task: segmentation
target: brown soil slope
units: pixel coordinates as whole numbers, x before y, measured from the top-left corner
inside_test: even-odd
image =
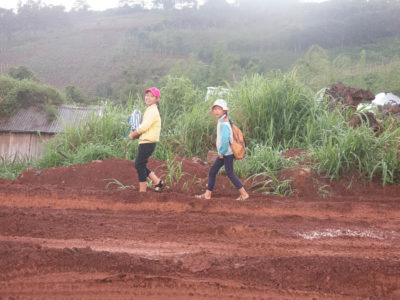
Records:
[[[137,184],[137,176],[132,162],[116,159],[109,159],[104,161],[42,170],[26,170],[14,181],[0,179],[0,299],[170,299],[255,299],[400,299],[400,186],[382,187],[372,184],[365,185],[353,184],[352,189],[346,189],[344,184],[330,184],[307,169],[286,169],[282,176],[293,179],[297,194],[286,198],[252,193],[251,201],[241,202],[233,200],[237,194],[224,176],[218,177],[214,200],[208,201],[197,200],[192,196],[204,189],[209,167],[192,160],[184,160],[179,184],[171,186],[160,194],[152,192],[141,194],[131,188],[120,189],[117,181],[126,187]],[[156,160],[150,160],[150,168],[161,174],[167,175],[167,166]]]

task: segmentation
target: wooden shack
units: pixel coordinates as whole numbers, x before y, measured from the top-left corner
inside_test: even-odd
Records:
[[[55,119],[51,121],[48,120],[46,113],[42,107],[33,106],[28,108],[22,109],[10,118],[4,122],[0,123],[0,158],[7,159],[13,159],[16,157],[24,159],[36,158],[41,157],[44,151],[45,143],[56,134],[64,132],[65,125],[71,124],[75,125],[83,120],[87,119],[93,114],[102,115],[104,107],[95,106],[83,106],[61,105],[57,107],[57,115]]]

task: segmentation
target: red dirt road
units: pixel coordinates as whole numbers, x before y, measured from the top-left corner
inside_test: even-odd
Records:
[[[191,159],[183,161],[183,176],[178,184],[170,187],[159,194],[152,191],[142,195],[131,189],[119,190],[117,184],[107,184],[115,178],[124,185],[136,185],[137,177],[132,162],[114,159],[101,162],[39,170],[26,170],[16,181],[0,180],[0,299],[228,299],[400,299],[400,186],[382,187],[373,184],[355,185],[348,191],[339,183],[327,186],[325,181],[306,169],[285,170],[285,176],[293,179],[297,194],[285,198],[252,193],[251,201],[241,202],[233,200],[237,194],[224,176],[218,177],[214,200],[196,200],[193,195],[204,189],[209,168]],[[161,161],[150,160],[150,168],[166,175],[166,168]]]

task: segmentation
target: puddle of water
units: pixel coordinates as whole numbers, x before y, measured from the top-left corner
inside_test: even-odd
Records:
[[[340,229],[328,229],[321,231],[313,231],[302,233],[297,233],[297,235],[305,239],[310,240],[325,238],[347,237],[370,238],[374,239],[383,240],[388,238],[388,234],[383,232],[369,230],[365,230],[361,231],[360,230]]]
[[[116,253],[125,253],[139,255],[149,259],[170,256],[182,255],[192,253],[196,253],[200,250],[197,247],[184,245],[177,243],[150,243],[116,240],[88,241],[77,239],[62,240],[58,239],[49,239],[26,237],[4,236],[0,236],[0,241],[26,242],[31,243],[38,244],[45,247],[50,248],[62,249],[67,248],[73,249],[74,248],[84,248],[88,247],[93,251],[99,252],[104,251]]]

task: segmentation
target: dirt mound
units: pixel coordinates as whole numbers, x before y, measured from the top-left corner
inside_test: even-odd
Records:
[[[40,186],[53,185],[63,187],[79,188],[98,189],[114,189],[119,187],[117,181],[126,186],[137,185],[138,179],[137,173],[133,161],[112,158],[101,161],[94,161],[82,164],[78,164],[65,167],[55,167],[39,170],[33,169],[29,169],[22,172],[17,179],[15,183]],[[171,172],[165,162],[150,158],[147,167],[163,177],[170,173],[174,177],[178,173],[185,179],[196,176],[196,178],[202,179],[208,177],[208,166],[201,164],[199,161],[187,159],[179,159],[175,166],[170,166]],[[182,163],[182,167],[178,171],[178,164]]]
[[[54,187],[68,189],[93,190],[112,190],[130,188],[137,189],[138,181],[138,177],[133,161],[112,158],[101,161],[94,161],[82,164],[78,164],[65,167],[59,166],[46,169],[28,169],[22,172],[14,182],[16,184],[43,187]],[[205,189],[207,182],[209,169],[209,165],[196,158],[190,159],[185,159],[179,158],[168,166],[167,162],[149,158],[148,168],[153,171],[167,182],[167,189],[170,191],[184,191],[188,193],[199,193]],[[232,185],[226,176],[218,176],[217,180],[218,184],[215,190],[217,194],[226,190],[227,195],[237,194]],[[5,182],[3,183],[10,183],[10,181]]]
[[[363,101],[370,101],[374,99],[375,95],[371,91],[367,90],[359,89],[345,86],[342,82],[338,82],[334,84],[329,88],[325,91],[326,95],[328,95],[330,100],[338,101],[345,105],[356,107]]]
[[[108,190],[137,190],[138,178],[133,161],[112,158],[102,161],[93,161],[88,163],[73,165],[66,167],[54,167],[40,170],[30,169],[24,170],[16,180],[1,180],[0,184],[5,186],[16,185],[23,187],[34,187],[46,193],[62,190],[74,190],[100,192]],[[339,196],[358,196],[364,199],[383,194],[388,197],[396,197],[400,192],[400,186],[382,186],[378,183],[362,181],[354,178],[340,181],[331,181],[307,167],[296,166],[282,171],[278,176],[278,180],[290,180],[294,194],[288,197],[307,197],[324,199]],[[180,158],[170,165],[163,161],[150,158],[147,166],[167,182],[166,190],[191,195],[202,192],[206,187],[210,166],[197,159],[184,159]],[[226,175],[218,175],[215,189],[213,194],[217,197],[232,197],[238,194]],[[293,149],[282,154],[288,158],[300,157],[306,150]],[[256,197],[256,194],[250,190],[254,182],[248,181],[244,186]],[[257,195],[263,196],[262,192]]]

